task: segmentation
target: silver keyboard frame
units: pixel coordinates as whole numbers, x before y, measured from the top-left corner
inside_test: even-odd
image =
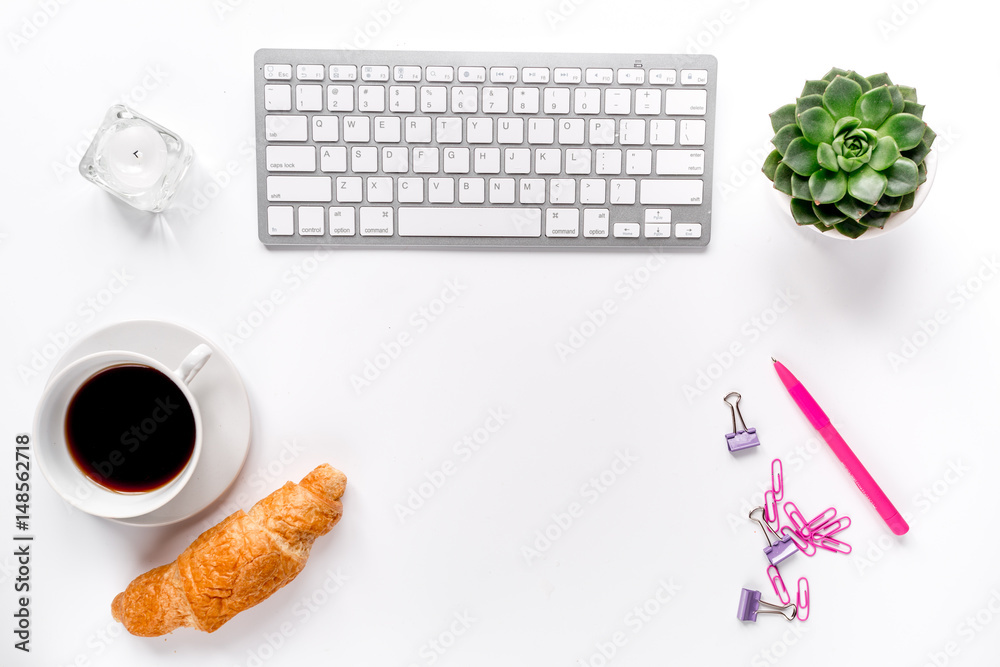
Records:
[[[707,246],[711,238],[716,103],[717,59],[709,54],[594,54],[511,52],[482,52],[266,49],[255,52],[254,86],[259,240],[267,246],[332,246],[374,248],[381,247],[465,247],[598,250],[696,248]],[[540,237],[400,237],[395,227],[393,236],[361,236],[359,222],[355,236],[331,236],[327,228],[323,236],[300,236],[296,227],[292,236],[271,236],[268,231],[267,206],[277,204],[267,200],[266,179],[269,174],[266,164],[265,114],[264,103],[264,86],[269,83],[263,76],[264,64],[291,64],[294,76],[287,84],[296,85],[295,66],[301,64],[349,64],[362,65],[396,65],[447,66],[484,66],[488,71],[497,66],[534,67],[613,68],[676,69],[678,82],[671,86],[657,85],[660,89],[681,88],[680,72],[683,68],[708,70],[709,84],[697,87],[707,90],[707,107],[705,115],[668,117],[706,120],[704,173],[697,177],[705,182],[701,205],[644,205],[637,203],[632,205],[536,204],[429,204],[373,204],[393,207],[397,228],[399,206],[465,208],[472,212],[477,208],[543,208],[542,229]],[[612,233],[602,239],[583,236],[583,208],[609,208],[611,230],[616,222],[638,222],[642,228],[644,208],[671,208],[672,225],[670,238],[615,238]],[[554,207],[580,210],[580,237],[546,237],[544,208]],[[488,76],[484,83],[460,83],[457,78],[444,86],[527,86],[639,87],[634,84],[587,84],[585,76],[580,84],[537,83],[492,84]],[[702,224],[701,238],[675,238],[673,225],[687,222]],[[648,141],[641,145],[594,145],[562,146],[556,141],[550,146],[562,148],[592,148],[653,149],[665,147],[651,145]],[[489,144],[425,144],[444,148],[456,146],[512,148],[540,148],[534,144],[501,144],[495,141]],[[595,175],[539,174],[533,172],[519,176],[548,180],[553,178],[580,179]],[[650,120],[666,116],[635,115],[634,107],[631,114],[610,116],[616,120],[636,118]],[[363,176],[419,176],[427,179],[434,174],[385,174],[380,170]],[[519,114],[486,114],[481,111],[460,116],[503,118]],[[579,117],[574,114],[537,114],[518,115],[523,118],[542,117]],[[327,144],[309,140],[300,145],[345,145],[343,141]],[[293,175],[322,175],[318,162],[315,173],[299,172]],[[338,113],[328,111],[300,113],[293,108],[288,114]],[[650,178],[646,176],[621,174],[620,178]],[[385,86],[398,85],[391,75]],[[351,85],[367,85],[360,77]],[[604,113],[582,118],[609,117]],[[391,115],[390,110],[369,115]],[[429,116],[459,115],[446,112]],[[357,208],[366,204],[343,204]],[[322,85],[332,84],[327,77]],[[427,85],[425,81],[409,85]],[[323,206],[335,206],[336,200]]]

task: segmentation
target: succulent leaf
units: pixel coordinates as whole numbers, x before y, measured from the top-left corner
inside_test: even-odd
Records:
[[[914,102],[908,101],[904,101],[904,113],[908,113],[916,116],[921,118],[925,107],[921,104]]]
[[[828,81],[820,80],[807,80],[802,91],[801,96],[806,96],[815,94],[822,95],[829,83]]]
[[[843,222],[839,223],[834,226],[837,231],[843,235],[853,239],[856,239],[866,232],[869,228],[859,223],[852,220],[846,220]]]
[[[783,156],[783,162],[789,166],[793,171],[801,176],[807,177],[819,168],[817,156],[817,147],[809,142],[803,137],[799,137],[792,140],[789,144]]]
[[[870,83],[867,79],[851,69],[846,76],[860,85],[863,93],[868,92],[872,87]]]
[[[817,158],[821,167],[827,170],[834,171],[840,170],[837,160],[837,156],[831,145],[828,143],[820,143],[817,148]]]
[[[823,80],[828,82],[832,82],[837,75],[846,76],[848,73],[848,71],[839,68],[833,67],[828,73],[824,75]]]
[[[813,206],[813,213],[817,216],[824,227],[830,228],[835,224],[843,221],[848,218],[834,206],[829,204],[817,205],[814,201]]]
[[[863,92],[861,86],[855,81],[844,76],[836,76],[822,95],[823,105],[836,120],[853,114],[857,103]]]
[[[812,210],[812,204],[810,201],[796,198],[792,198],[790,208],[793,218],[798,225],[808,225],[818,223],[819,219]]]
[[[866,164],[850,174],[848,178],[848,191],[851,196],[865,204],[874,205],[885,192],[888,178],[881,173],[876,171]]]
[[[888,168],[897,160],[902,156],[894,139],[889,136],[878,138],[877,144],[873,152],[869,165],[874,169],[878,171],[883,171]]]
[[[916,103],[917,101],[917,93],[915,88],[907,86],[898,86],[899,91],[905,101]]]
[[[849,195],[835,203],[836,208],[842,212],[847,217],[854,220],[858,220],[871,210],[872,206],[863,203]]]
[[[872,210],[858,221],[860,224],[870,228],[882,228],[890,216],[890,212],[885,212],[874,210]]]
[[[900,91],[898,86],[889,86],[889,92],[892,97],[893,107],[890,115],[893,115],[903,113],[905,108],[905,101]]]
[[[809,178],[808,178],[795,174],[791,177],[792,197],[799,199],[811,200],[812,197],[809,186]]]
[[[802,136],[802,132],[798,126],[793,124],[782,127],[772,139],[771,142],[781,155],[785,155],[789,144],[795,139]]]
[[[834,135],[839,136],[857,128],[860,127],[861,123],[860,119],[852,116],[847,116],[836,121],[834,129]]]
[[[847,174],[842,171],[828,171],[824,169],[819,169],[808,178],[808,189],[812,199],[817,204],[832,204],[844,197],[847,191]]]
[[[774,181],[774,188],[787,195],[791,196],[792,192],[791,185],[791,177],[794,173],[786,164],[782,163],[776,169]]]
[[[915,193],[912,193],[905,195],[901,198],[899,210],[900,212],[904,211],[909,210],[913,207],[915,200]]]
[[[772,112],[769,116],[771,120],[772,130],[776,133],[784,127],[791,124],[795,124],[795,104],[787,104]]]
[[[801,97],[796,100],[795,109],[795,114],[796,118],[802,113],[810,108],[823,106],[823,99],[822,95],[815,94]]]
[[[854,115],[861,120],[862,127],[869,128],[877,128],[887,119],[892,108],[892,98],[887,86],[880,86],[870,90],[862,95],[857,105]]]
[[[802,135],[811,143],[815,144],[828,143],[832,142],[834,137],[833,133],[835,122],[827,110],[821,107],[812,107],[797,116],[797,122],[802,131]]]
[[[918,176],[917,187],[923,184],[927,179],[927,170],[926,163],[921,163],[918,167]]]
[[[873,88],[880,86],[891,86],[893,85],[887,73],[879,73],[866,77]]]
[[[923,163],[930,151],[936,135],[937,134],[928,126],[920,143],[914,148],[903,153],[903,156],[910,159],[919,165]]]
[[[912,149],[919,144],[925,131],[926,125],[923,120],[911,114],[899,113],[888,118],[878,129],[879,136],[892,136],[895,140],[900,151]]]
[[[899,207],[902,197],[895,197],[887,195],[883,195],[873,209],[874,211],[887,212],[895,212],[899,210]]]
[[[838,154],[837,159],[838,165],[840,169],[846,172],[853,172],[866,164],[864,160],[860,157],[846,158]]]
[[[774,149],[767,157],[762,167],[762,171],[772,183],[775,179],[775,173],[781,161],[782,157],[778,150]]]

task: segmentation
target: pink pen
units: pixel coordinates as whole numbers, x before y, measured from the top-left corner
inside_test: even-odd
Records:
[[[895,535],[903,535],[909,530],[909,526],[876,482],[831,423],[828,417],[800,382],[779,362],[772,358],[776,370],[786,389],[800,409],[825,440],[833,452],[845,467],[860,490],[872,504]]]

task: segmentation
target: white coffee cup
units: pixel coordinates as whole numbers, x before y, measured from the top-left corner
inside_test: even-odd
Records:
[[[51,379],[44,391],[35,415],[33,451],[37,465],[54,490],[70,504],[92,515],[109,518],[124,518],[141,516],[161,507],[175,497],[193,476],[202,449],[202,421],[197,401],[188,385],[213,354],[209,346],[202,344],[192,350],[174,371],[149,356],[127,351],[107,351],[86,356],[68,366]],[[119,492],[98,484],[79,468],[69,450],[66,435],[66,418],[70,403],[81,387],[97,374],[109,368],[130,364],[147,366],[160,372],[173,381],[188,403],[194,418],[195,434],[193,451],[183,469],[169,482],[152,490],[137,492]]]

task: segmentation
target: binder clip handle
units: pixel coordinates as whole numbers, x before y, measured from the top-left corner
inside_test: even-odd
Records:
[[[732,391],[724,397],[724,401],[730,408],[732,415],[732,422],[733,426],[732,431],[735,433],[748,430],[744,419],[739,409],[739,404],[741,400],[741,396],[738,392]],[[737,429],[737,414],[739,417],[739,421],[742,425],[742,428]],[[735,403],[731,403],[729,399],[734,396],[736,397]]]

